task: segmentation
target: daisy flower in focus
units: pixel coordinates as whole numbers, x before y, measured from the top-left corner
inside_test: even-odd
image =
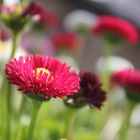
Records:
[[[101,108],[103,105],[103,103],[106,99],[106,95],[105,90],[104,92],[101,88],[101,84],[98,79],[97,76],[92,73],[88,72],[81,72],[80,75],[80,80],[81,78],[80,85],[80,91],[78,92],[79,93],[68,97],[64,100],[65,104],[71,107],[82,107],[86,105],[89,105],[91,107]]]
[[[26,95],[32,98],[39,100],[45,100],[52,97],[59,97],[61,98],[65,96],[69,96],[74,94],[78,92],[79,88],[79,76],[74,72],[70,72],[70,67],[56,59],[51,57],[39,55],[27,55],[19,57],[19,59],[11,59],[9,63],[6,65],[6,69],[5,71],[7,76],[10,83],[16,85],[20,91],[21,91]]]
[[[100,35],[106,40],[112,43],[117,43],[121,41],[125,41],[130,44],[135,45],[138,41],[138,32],[134,25],[133,25],[129,22],[125,20],[118,17],[110,16],[100,16],[96,25],[96,26],[93,27],[92,30],[93,33]]]

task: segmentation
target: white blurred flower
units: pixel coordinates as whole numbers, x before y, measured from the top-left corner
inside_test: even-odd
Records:
[[[67,63],[70,67],[71,65],[71,70],[74,71],[76,71],[78,74],[79,72],[80,71],[76,62],[72,56],[66,55],[60,55],[56,57],[63,62]]]
[[[88,11],[82,10],[76,10],[74,11],[73,11],[67,15],[66,16],[64,19],[63,24],[65,29],[69,31],[77,31],[79,27],[80,28],[86,28],[88,30],[95,25],[98,18],[97,16],[92,13]]]
[[[104,69],[105,63],[107,64],[108,69],[111,73],[117,71],[128,68],[134,68],[133,64],[131,62],[124,58],[119,56],[112,56],[108,58],[107,62],[105,62],[105,58],[104,57],[100,57],[96,62],[95,65],[95,69],[98,74],[101,74],[102,73]]]
[[[139,118],[140,114],[140,105],[138,105],[134,110],[133,115],[132,113],[131,121],[132,125],[136,126],[140,126],[140,116]]]
[[[4,71],[5,65],[7,62],[11,54],[12,48],[12,41],[10,40],[6,42],[0,42],[0,65],[1,71]],[[18,45],[18,49],[17,49],[15,57],[17,58],[22,55],[26,54],[25,50],[24,50],[19,46]]]
[[[19,0],[4,0],[4,5],[8,6],[12,6],[16,4],[19,4]]]

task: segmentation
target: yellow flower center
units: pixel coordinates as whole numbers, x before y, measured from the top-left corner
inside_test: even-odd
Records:
[[[38,79],[39,76],[43,76],[45,74],[47,74],[48,75],[46,79],[46,84],[48,82],[50,74],[50,71],[48,69],[44,68],[37,68],[36,71],[36,78]],[[52,76],[51,82],[54,78]],[[40,74],[41,72],[41,75]]]
[[[23,7],[21,6],[17,6],[14,12],[15,15],[21,15],[23,12]]]

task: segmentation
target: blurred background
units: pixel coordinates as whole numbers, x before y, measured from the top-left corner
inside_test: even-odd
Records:
[[[81,70],[87,70],[95,73],[99,76],[101,74],[103,67],[102,57],[104,53],[105,49],[105,45],[101,38],[84,30],[78,27],[82,26],[90,28],[96,24],[98,17],[102,15],[111,15],[120,17],[128,21],[134,25],[139,33],[140,25],[140,0],[116,0],[118,1],[110,0],[36,0],[36,2],[39,2],[47,11],[51,11],[57,18],[54,24],[46,29],[43,29],[38,25],[29,30],[28,26],[23,33],[21,38],[17,55],[18,56],[22,54],[31,53],[35,54],[36,53],[57,57],[72,66],[72,69],[78,72]],[[69,113],[61,100],[57,100],[53,99],[47,104],[43,105],[41,112],[39,117],[41,121],[37,124],[36,135],[36,140],[58,140],[62,134],[64,129],[64,125],[65,115]],[[118,140],[118,132],[122,121],[126,111],[127,111],[125,94],[123,88],[117,88],[112,91],[113,94],[109,97],[111,104],[110,110],[108,114],[107,120],[102,129],[99,140]],[[77,116],[76,115],[77,120],[73,129],[73,140],[96,140],[98,134],[101,129],[98,123],[103,119],[104,109],[100,111],[95,109],[91,110],[88,106],[80,110],[79,109]],[[123,67],[134,67],[138,69],[140,68],[140,42],[134,46],[130,44],[126,43],[119,44],[113,55],[117,56],[110,60],[110,65],[111,69],[116,70],[120,69]],[[55,35],[64,32],[68,32],[76,35],[76,41],[74,49],[61,50],[57,48],[54,39]],[[137,106],[132,116],[131,121],[131,127],[129,135],[128,140],[140,140],[139,136],[140,126],[140,106]],[[10,55],[7,53],[11,51],[10,47],[11,41],[10,37],[4,42],[1,38],[0,51],[0,62],[1,66],[4,66],[7,58]],[[27,129],[29,118],[27,109],[27,112],[22,119],[23,126],[22,130],[26,132],[26,127]],[[20,1],[16,0],[4,0],[3,2],[7,5],[11,5]],[[10,35],[9,29],[8,29],[0,22],[0,28],[5,30]],[[16,98],[20,98],[20,95],[16,96]]]

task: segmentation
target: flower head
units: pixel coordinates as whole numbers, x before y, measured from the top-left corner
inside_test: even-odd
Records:
[[[117,17],[109,16],[100,16],[99,21],[97,23],[96,27],[93,27],[92,31],[95,33],[100,35],[100,34],[105,36],[107,40],[108,39],[110,40],[108,41],[113,41],[118,42],[122,40],[124,40],[129,43],[132,44],[136,44],[138,41],[138,34],[137,30],[132,24],[127,21]]]
[[[140,92],[140,72],[134,69],[124,69],[126,70],[122,70],[117,72],[112,75],[112,78],[113,82],[114,82],[126,88],[138,91]]]
[[[33,17],[34,16],[39,16],[39,19],[40,23],[45,24],[43,25],[48,25],[50,27],[54,27],[56,26],[58,21],[56,15],[55,17],[54,13],[51,12],[46,10],[47,9],[42,8],[44,7],[42,6],[38,3],[37,2],[33,2],[31,3],[30,3],[27,9],[24,14],[24,15],[28,15]]]
[[[67,49],[72,49],[76,48],[78,40],[76,35],[72,33],[68,32],[63,32],[55,34],[52,38],[52,40],[54,44],[55,48],[60,49],[64,49],[69,48]]]
[[[132,96],[138,98],[138,96],[140,100],[140,72],[134,69],[126,69],[124,70],[123,70],[116,72],[112,75],[112,81],[117,84],[125,88],[129,96]]]
[[[89,33],[90,30],[91,32],[91,27],[93,27],[97,20],[98,19],[97,16],[90,12],[85,10],[75,10],[66,15],[66,18],[65,16],[63,22],[64,28],[68,31],[72,31],[76,32],[74,31],[81,33],[81,34],[85,34]]]
[[[37,16],[37,22],[34,23],[38,23],[42,25],[42,24],[46,26],[53,27],[57,25],[57,18],[52,12],[45,10],[39,3],[33,2],[29,2],[31,3],[27,3],[20,5],[14,5],[10,7],[6,7],[3,5],[0,12],[1,13],[0,17],[9,28],[15,31],[15,30],[17,31],[22,30],[24,26],[25,26],[28,21],[33,21],[34,17]]]
[[[27,4],[23,5],[17,5],[19,4],[15,5],[9,7],[2,5],[0,13],[0,18],[5,24],[5,25],[15,32],[17,32],[21,31],[26,24],[28,20],[28,17],[23,17],[22,14],[26,9],[28,6]]]
[[[81,80],[80,83],[80,89],[79,93],[68,97],[67,98],[65,101],[65,104],[72,107],[81,107],[87,105],[91,106],[89,107],[94,107],[101,108],[101,105],[102,107],[104,101],[106,100],[106,96],[105,92],[101,89],[101,85],[96,76],[96,75],[93,74],[88,72],[84,72],[80,73],[80,75]]]
[[[20,91],[21,91],[26,95],[32,98],[43,100],[44,100],[51,97],[58,97],[62,98],[62,97],[71,95],[79,91],[79,79],[78,75],[74,72],[70,72],[70,67],[65,64],[54,58],[49,57],[40,55],[25,55],[27,56],[22,56],[17,59],[11,59],[9,63],[6,66],[6,73],[8,77],[9,82],[17,86]]]

